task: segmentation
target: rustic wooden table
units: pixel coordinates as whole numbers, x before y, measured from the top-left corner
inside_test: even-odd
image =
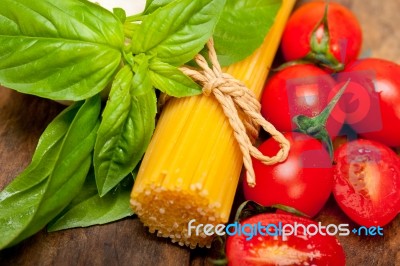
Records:
[[[96,226],[89,228],[68,230],[49,234],[43,231],[18,245],[12,248],[0,251],[0,265],[208,265],[207,258],[208,250],[191,250],[172,244],[167,240],[158,238],[147,231],[136,218],[132,217],[118,222],[102,226]],[[25,95],[0,87],[0,190],[28,165],[38,139],[47,124],[62,110],[63,106],[53,102],[35,97]],[[400,34],[398,10],[400,10],[400,1],[395,0],[379,1],[347,0],[339,0],[354,12],[361,22],[364,35],[363,55],[384,58],[400,63]],[[400,265],[400,216],[384,228],[384,237],[358,237],[354,236],[340,237],[340,241],[343,245],[346,252],[348,265]],[[325,208],[316,219],[326,223],[347,223],[354,225],[344,215],[331,199]],[[298,5],[306,1],[299,1]]]

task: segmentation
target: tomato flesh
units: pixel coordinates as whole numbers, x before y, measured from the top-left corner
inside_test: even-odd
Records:
[[[304,134],[298,133],[285,133],[284,136],[289,140],[291,147],[288,158],[285,162],[273,165],[265,165],[257,160],[253,159],[253,163],[256,179],[256,186],[250,187],[244,179],[244,194],[246,199],[255,201],[265,206],[280,204],[292,207],[310,216],[314,216],[320,211],[331,194],[333,183],[333,170],[331,166],[331,160],[328,153],[319,141]],[[259,149],[264,155],[271,156],[279,150],[279,146],[275,140],[269,139],[260,145]]]
[[[380,143],[368,140],[361,139],[349,142],[340,147],[335,153],[334,182],[333,194],[340,207],[352,220],[361,225],[366,226],[384,226],[394,219],[400,210],[400,161],[395,152]]]
[[[246,236],[242,235],[236,235],[228,237],[226,245],[226,252],[228,261],[230,266],[240,265],[241,266],[266,265],[333,265],[338,266],[345,265],[345,255],[343,249],[337,239],[333,236],[317,234],[315,235],[304,235],[304,231],[299,230],[299,235],[281,236],[271,236],[267,235],[261,236],[255,236],[246,240]],[[278,223],[294,225],[296,223],[307,226],[311,224],[316,225],[315,221],[287,214],[259,214],[243,221],[241,224],[247,224],[256,225],[260,223],[265,226],[269,224],[273,224],[277,225]]]

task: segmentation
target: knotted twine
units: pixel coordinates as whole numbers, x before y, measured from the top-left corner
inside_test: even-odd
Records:
[[[235,138],[239,145],[243,157],[243,161],[246,171],[246,180],[250,187],[254,187],[256,183],[255,175],[252,163],[252,157],[267,165],[275,164],[283,161],[287,158],[290,147],[289,141],[270,123],[260,115],[261,106],[253,92],[243,83],[227,73],[223,73],[216,54],[214,47],[213,39],[210,39],[207,44],[209,58],[212,68],[210,68],[207,61],[203,56],[199,54],[195,57],[195,61],[202,70],[199,70],[187,67],[182,67],[181,71],[203,87],[203,94],[207,96],[213,94],[221,106],[225,115],[228,119],[234,133]],[[280,149],[275,156],[269,157],[262,154],[257,148],[253,146],[253,141],[257,138],[259,125],[267,132],[279,143]],[[238,109],[245,115],[241,120]]]

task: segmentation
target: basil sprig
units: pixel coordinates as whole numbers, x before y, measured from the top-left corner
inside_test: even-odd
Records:
[[[139,28],[132,37],[132,52],[135,54],[145,53],[150,55],[154,55],[161,61],[175,66],[179,66],[191,60],[204,46],[204,45],[212,35],[214,27],[217,23],[226,0],[175,0],[168,4],[155,10],[155,11],[144,18]]]
[[[233,63],[249,55],[262,41],[272,22],[279,4],[280,0],[148,0],[144,13],[128,17],[122,9],[116,8],[113,13],[85,0],[3,0],[0,12],[0,85],[25,93],[55,100],[68,100],[77,102],[64,110],[46,129],[40,139],[30,165],[0,193],[0,249],[11,246],[30,236],[48,224],[50,231],[110,222],[131,215],[132,211],[129,207],[129,192],[132,185],[132,174],[137,167],[147,147],[155,127],[156,105],[156,89],[176,97],[182,97],[200,94],[202,88],[181,72],[179,67],[191,61],[197,53],[201,52],[209,38],[214,35],[218,55],[223,64]],[[101,104],[100,95],[109,94],[105,105]]]
[[[30,165],[0,193],[0,227],[2,231],[0,239],[0,249],[14,244],[32,235],[41,229],[67,206],[80,190],[84,182],[90,167],[92,159],[92,152],[98,127],[101,103],[99,96],[94,96],[83,103],[79,102],[66,109],[47,127],[40,140]]]
[[[227,66],[242,60],[251,54],[254,50],[260,46],[273,23],[277,13],[282,3],[282,0],[226,0],[224,7],[214,31],[213,35],[214,43],[220,65]],[[143,15],[149,14],[166,5],[176,0],[147,0]]]
[[[129,66],[125,66],[118,74],[110,92],[110,96],[102,116],[103,120],[99,129],[94,152],[94,163],[97,185],[100,196],[104,196],[109,191],[113,188],[127,175],[135,168],[143,155],[146,149],[155,126],[155,117],[157,108],[155,91],[152,88],[139,95],[134,95],[134,76]],[[135,77],[139,76],[136,73]]]
[[[121,62],[121,53],[124,43],[124,37],[122,24],[114,15],[100,7],[87,1],[69,0],[2,0],[2,6],[0,10],[0,84],[21,92],[55,100],[72,100],[76,101],[88,98],[103,90],[107,84],[111,82],[114,75]]]

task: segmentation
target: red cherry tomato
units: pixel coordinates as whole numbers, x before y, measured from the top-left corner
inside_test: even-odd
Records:
[[[310,43],[311,36],[315,28],[324,16],[326,1],[319,1],[307,3],[299,7],[292,15],[288,21],[282,37],[281,47],[285,59],[288,61],[304,58],[311,50]],[[329,52],[340,62],[345,64],[356,59],[361,49],[362,37],[361,28],[357,19],[347,8],[337,3],[329,2],[328,11],[328,29],[330,37],[329,44]],[[317,37],[323,37],[323,25],[316,30]]]
[[[356,61],[348,65],[343,72],[339,74],[338,79],[340,81],[351,80],[354,84],[350,86],[346,93],[352,93],[351,101],[346,105],[353,109],[348,111],[347,122],[352,128],[364,138],[378,141],[392,147],[400,147],[400,66],[387,60],[370,58]]]
[[[333,170],[331,164],[331,160],[328,153],[319,141],[304,134],[298,133],[284,133],[285,137],[290,141],[291,147],[287,160],[282,163],[267,166],[257,160],[253,159],[253,163],[256,179],[256,186],[250,187],[244,179],[244,195],[247,200],[252,200],[262,205],[267,206],[277,204],[281,204],[292,207],[310,216],[314,216],[320,211],[330,195],[333,184]],[[259,149],[264,155],[271,156],[278,152],[279,146],[275,140],[269,139],[260,145]]]
[[[332,90],[335,85],[335,81],[329,74],[317,67],[311,64],[300,64],[287,67],[273,75],[267,82],[264,89],[261,100],[261,114],[276,127],[279,131],[293,131],[296,127],[291,120],[298,115],[305,115],[309,117],[313,117],[319,114],[326,107],[333,96]],[[332,138],[337,136],[344,122],[345,114],[336,107],[335,107],[327,121],[327,130]]]
[[[383,226],[390,222],[400,212],[400,161],[395,152],[382,144],[369,140],[359,139],[342,145],[335,153],[335,157],[334,178],[335,182],[333,192],[335,198],[341,208],[352,220],[361,225],[366,226]]]
[[[228,237],[226,245],[226,253],[229,266],[250,266],[261,265],[265,266],[274,265],[320,265],[345,266],[345,254],[343,249],[336,237],[328,235],[323,236],[322,234],[308,235],[304,230],[300,229],[297,233],[289,236],[270,236],[265,232],[266,235],[260,236],[254,236],[249,240],[247,236],[238,234]],[[315,228],[317,224],[311,220],[286,214],[273,214],[260,214],[247,219],[241,222],[241,226],[247,224],[254,226],[262,226],[274,225],[278,227],[279,223],[283,225],[289,225],[300,224],[306,227],[310,225]],[[272,235],[276,232],[272,226],[268,232]]]

